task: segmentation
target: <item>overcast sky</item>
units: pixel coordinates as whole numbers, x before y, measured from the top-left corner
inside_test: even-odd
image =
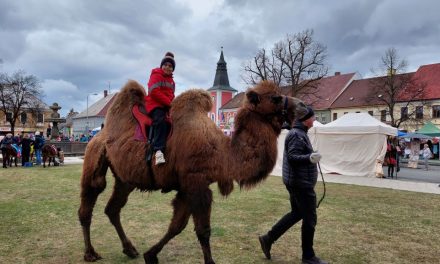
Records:
[[[10,73],[20,69],[40,78],[45,96],[43,101],[49,105],[56,101],[63,107],[60,112],[64,117],[71,108],[79,112],[86,109],[87,94],[100,93],[89,97],[89,105],[102,97],[103,90],[118,91],[128,79],[134,79],[145,86],[152,68],[157,67],[166,52],[171,51],[175,54],[176,66],[174,77],[178,94],[188,88],[208,88],[212,86],[221,45],[223,46],[231,86],[243,92],[247,88],[241,79],[243,63],[254,55],[259,48],[269,48],[288,34],[294,34],[307,29],[314,29],[314,39],[327,47],[330,72],[358,72],[365,77],[371,75],[370,69],[377,67],[383,54],[390,47],[396,48],[400,56],[409,62],[408,71],[414,71],[421,65],[440,62],[440,0],[336,0],[332,1],[324,0],[311,1],[285,0],[172,0],[168,1],[148,0],[117,1],[113,0],[77,0],[73,1],[51,0],[0,0],[0,58],[3,62],[0,66],[0,71]]]

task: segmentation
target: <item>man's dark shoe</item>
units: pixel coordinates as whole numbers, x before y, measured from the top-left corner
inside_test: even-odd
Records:
[[[328,264],[329,262],[324,261],[315,256],[309,259],[302,259],[302,264]]]
[[[270,252],[272,243],[270,242],[268,236],[266,235],[262,235],[264,236],[259,236],[259,240],[261,247],[262,250],[264,254],[267,259],[271,259],[271,255]]]

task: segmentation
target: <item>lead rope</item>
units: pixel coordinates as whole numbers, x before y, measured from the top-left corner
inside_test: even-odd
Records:
[[[318,167],[321,175],[323,186],[323,194],[321,198],[318,203],[316,208],[320,208],[319,207],[321,203],[325,197],[326,193],[326,187],[323,174],[320,166],[320,164],[318,161],[317,165],[318,163]]]
[[[320,172],[323,185],[323,194],[321,198],[318,202],[316,208],[320,208],[319,207],[321,203],[324,199],[326,194],[326,186],[324,178],[320,165],[319,161],[317,164],[319,169],[319,173]],[[316,127],[314,132],[315,136],[315,141],[316,139]]]

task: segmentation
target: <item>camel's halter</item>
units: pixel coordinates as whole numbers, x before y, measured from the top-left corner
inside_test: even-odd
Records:
[[[290,120],[288,120],[288,99],[286,95],[284,98],[283,110],[282,108],[281,114],[284,120],[283,121],[283,128],[286,128],[288,127],[285,127],[287,123],[288,126],[290,126]]]

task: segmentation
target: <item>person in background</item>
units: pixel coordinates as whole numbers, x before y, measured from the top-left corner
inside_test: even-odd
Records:
[[[271,259],[270,249],[273,243],[277,240],[296,223],[302,220],[301,234],[302,248],[302,264],[328,264],[316,256],[313,248],[313,244],[315,229],[317,223],[316,202],[316,194],[314,188],[316,184],[318,175],[317,164],[321,160],[321,155],[313,151],[307,132],[313,125],[315,118],[313,109],[309,107],[306,115],[296,121],[293,127],[288,133],[285,140],[284,148],[282,173],[283,177],[283,181],[289,194],[290,198],[291,211],[282,217],[265,235],[259,236],[259,241],[263,252],[267,259]]]
[[[20,143],[22,150],[22,166],[24,167],[26,163],[30,161],[30,158],[31,146],[33,143],[28,134],[24,132],[22,141]]]
[[[48,126],[46,130],[46,136],[49,140],[51,135],[51,130],[52,130],[50,126],[50,124],[48,124]]]
[[[394,169],[397,164],[396,155],[397,157],[397,152],[396,148],[392,142],[390,140],[387,145],[387,152],[385,158],[387,159],[388,169],[388,178],[393,178],[394,174]]]
[[[36,157],[36,163],[37,165],[41,165],[42,159],[42,148],[45,142],[44,136],[41,135],[39,131],[36,131],[35,134],[34,149]]]
[[[424,144],[424,149],[422,150],[422,154],[424,161],[425,166],[424,170],[429,170],[428,160],[432,157],[432,153],[430,149],[428,144]]]
[[[172,102],[175,96],[175,84],[173,78],[173,72],[176,66],[173,53],[167,52],[161,62],[160,67],[152,70],[148,83],[148,94],[145,98],[145,106],[147,114],[152,118],[153,122],[152,121],[153,137],[151,143],[152,148],[155,153],[155,164],[158,165],[166,162],[164,155],[167,135],[170,129],[169,125],[166,121]]]

